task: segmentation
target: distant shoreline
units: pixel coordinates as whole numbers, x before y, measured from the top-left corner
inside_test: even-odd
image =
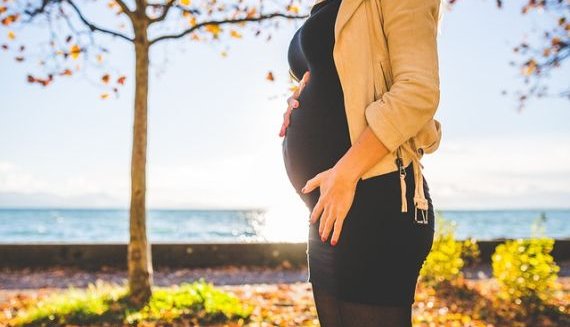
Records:
[[[488,211],[570,211],[570,207],[532,207],[524,208],[526,207],[504,208],[506,207],[498,208],[446,208],[436,207],[435,210],[443,211],[456,212],[481,211],[485,212]],[[202,207],[180,208],[147,208],[147,211],[263,211],[270,210],[270,207],[237,207],[233,208],[215,207]],[[129,207],[44,207],[40,206],[20,207],[6,207],[0,206],[0,211],[5,210],[81,210],[85,210],[89,211],[94,210],[129,210]]]

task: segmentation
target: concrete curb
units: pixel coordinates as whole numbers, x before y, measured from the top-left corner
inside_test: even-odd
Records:
[[[248,265],[277,266],[283,264],[293,267],[306,265],[306,243],[171,243],[154,243],[152,247],[153,266],[157,267],[161,266],[170,267],[210,267],[228,265]],[[88,269],[97,269],[103,266],[126,268],[127,244],[80,244],[32,243],[30,244],[0,244],[0,268],[66,266],[70,266]],[[553,255],[556,261],[570,260],[570,239],[555,240]],[[496,246],[506,240],[494,240],[492,241],[479,241],[482,262],[490,262],[490,258]]]

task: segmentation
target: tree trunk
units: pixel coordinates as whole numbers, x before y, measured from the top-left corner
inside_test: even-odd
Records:
[[[147,303],[151,295],[153,271],[150,247],[147,237],[146,226],[146,167],[147,145],[147,111],[149,55],[149,46],[147,34],[147,25],[143,18],[137,22],[133,22],[135,37],[134,43],[136,60],[135,97],[133,135],[131,166],[131,191],[130,214],[130,241],[128,247],[128,271],[129,297],[132,304],[141,305]]]

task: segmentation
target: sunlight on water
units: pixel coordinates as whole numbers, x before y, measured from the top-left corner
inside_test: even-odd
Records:
[[[303,202],[297,198],[258,210],[227,210],[153,209],[148,212],[148,236],[152,243],[217,242],[306,242],[309,225],[308,220],[310,212]],[[0,209],[0,243],[56,242],[61,243],[104,243],[111,242],[126,243],[129,239],[129,212],[125,209]],[[456,222],[456,235],[460,240],[472,236],[479,240],[505,238],[530,237],[533,222],[542,215],[546,216],[544,226],[546,235],[559,239],[570,238],[570,210],[565,209],[532,210],[445,210],[441,212],[443,217]]]
[[[265,214],[265,224],[259,228],[262,238],[270,242],[305,242],[307,239],[309,210],[302,201],[292,201],[294,202],[283,204],[278,206],[270,207]]]

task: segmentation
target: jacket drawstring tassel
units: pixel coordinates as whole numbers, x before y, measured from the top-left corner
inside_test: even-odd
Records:
[[[405,174],[400,174],[400,178],[401,196],[401,200],[402,204],[401,209],[402,212],[407,212],[407,206],[406,193],[406,189]]]
[[[420,161],[420,157],[414,144],[412,144],[413,150],[412,161],[415,187],[413,201],[414,199],[414,218],[417,223],[426,224],[429,222],[427,220],[429,204],[425,196],[423,185],[423,177],[422,170],[423,166]],[[400,178],[401,196],[402,203],[401,212],[407,212],[406,187],[405,179],[406,175],[400,148],[397,149],[398,156],[396,160],[398,165]],[[418,219],[418,210],[420,210],[421,215],[420,219]]]
[[[414,218],[417,223],[426,224],[428,223],[427,218],[428,202],[426,198],[424,193],[423,184],[422,165],[417,158],[413,159],[414,170],[415,184],[414,203],[415,207]],[[421,219],[418,219],[418,209],[421,213]]]
[[[397,149],[397,154],[396,163],[399,170],[400,181],[401,195],[401,212],[407,212],[407,207],[406,186],[405,178],[406,176],[406,171],[403,164],[403,160],[401,154],[401,150],[399,146]]]

